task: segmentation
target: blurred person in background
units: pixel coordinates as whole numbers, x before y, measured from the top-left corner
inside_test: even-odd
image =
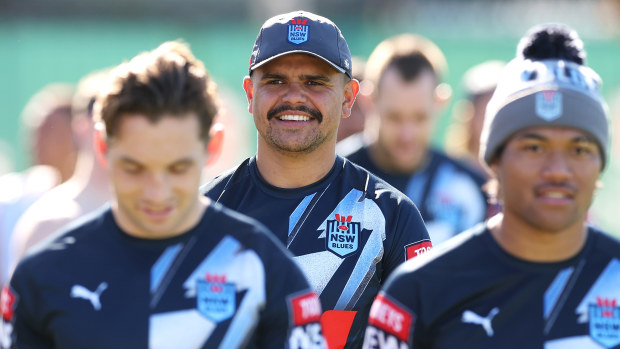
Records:
[[[71,105],[74,91],[74,86],[70,84],[56,83],[47,86],[33,96],[26,106],[22,114],[22,122],[26,129],[26,135],[29,142],[29,152],[32,156],[31,163],[37,165],[49,165],[58,171],[60,178],[60,183],[67,181],[73,174],[77,157],[78,149],[72,127]]]
[[[350,116],[346,118],[341,119],[337,134],[336,140],[338,142],[354,134],[360,133],[364,130],[367,99],[367,94],[364,88],[366,85],[364,81],[364,72],[366,61],[361,57],[353,56],[351,57],[352,65],[352,77],[360,82],[360,90],[352,107]]]
[[[339,146],[339,151],[351,161],[365,168],[409,196],[419,208],[434,246],[485,219],[487,212],[486,196],[482,189],[485,180],[483,175],[431,146],[432,135],[437,119],[450,98],[451,90],[441,79],[447,70],[447,63],[441,50],[430,40],[414,34],[402,34],[384,40],[372,52],[366,64],[365,77],[373,86],[367,117],[369,121],[363,135],[348,139]]]
[[[600,91],[601,83],[599,75],[585,65],[583,43],[575,31],[563,25],[552,24],[534,27],[520,40],[516,57],[506,67],[487,109],[481,139],[480,156],[491,172],[497,190],[491,194],[501,201],[503,212],[432,250],[421,258],[402,265],[392,276],[373,304],[364,345],[364,349],[377,348],[508,348],[583,349],[620,348],[620,340],[620,242],[587,223],[586,216],[601,173],[608,163],[610,129],[606,106]]]
[[[219,106],[215,84],[201,62],[196,59],[187,46],[179,42],[166,42],[154,50],[140,54],[112,71],[110,80],[102,87],[94,108],[96,153],[104,164],[113,190],[111,202],[95,215],[75,221],[54,239],[22,259],[2,295],[3,348],[231,348],[321,348],[324,342],[319,321],[321,306],[318,297],[286,250],[261,223],[214,203],[200,194],[199,187],[204,165],[221,148],[222,132],[211,127]]]
[[[10,267],[11,271],[28,249],[47,238],[69,222],[81,216],[94,211],[110,199],[109,183],[104,169],[96,158],[93,144],[94,124],[92,118],[92,110],[96,97],[108,74],[110,69],[93,72],[81,79],[78,83],[72,103],[72,125],[74,137],[79,150],[75,170],[70,179],[44,194],[25,211],[16,224],[10,243]]]
[[[20,118],[26,138],[29,143],[28,150],[33,165],[21,172],[11,172],[0,177],[0,283],[5,284],[8,280],[10,265],[10,240],[16,223],[24,211],[44,193],[68,179],[74,170],[77,154],[76,142],[71,127],[71,106],[74,90],[74,85],[62,83],[54,83],[46,86],[32,96],[25,106]]]
[[[473,66],[466,71],[462,79],[462,85],[464,90],[465,98],[456,102],[454,106],[452,115],[453,121],[448,127],[446,135],[446,152],[450,155],[466,162],[481,173],[486,175],[486,171],[478,156],[480,136],[483,124],[486,107],[494,91],[503,69],[506,63],[498,60],[489,60]]]
[[[202,188],[208,197],[262,222],[284,243],[302,268],[320,297],[324,312],[320,320],[330,349],[360,347],[371,304],[380,286],[394,268],[406,260],[423,253],[432,246],[417,208],[407,197],[367,171],[336,155],[336,135],[341,119],[349,116],[360,87],[358,81],[352,78],[350,50],[340,30],[330,19],[308,12],[296,11],[271,17],[261,27],[252,50],[248,75],[244,78],[243,85],[258,134],[257,153],[236,168],[219,176]]]

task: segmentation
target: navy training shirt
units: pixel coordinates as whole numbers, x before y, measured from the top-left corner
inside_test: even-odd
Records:
[[[255,157],[251,157],[233,170],[218,177],[203,187],[207,196],[231,208],[258,220],[267,226],[292,253],[320,297],[324,313],[321,322],[325,336],[332,348],[346,347],[359,348],[362,342],[371,304],[388,275],[402,262],[424,252],[431,247],[429,237],[419,212],[410,199],[387,183],[360,167],[338,156],[332,169],[324,178],[315,183],[301,188],[285,189],[272,186],[263,179],[258,170]]]
[[[435,246],[483,221],[489,215],[488,211],[495,208],[487,204],[487,196],[482,188],[487,180],[482,174],[460,161],[449,157],[445,154],[435,149],[429,149],[423,164],[413,174],[404,174],[388,173],[379,168],[370,157],[368,145],[364,143],[361,134],[352,136],[339,143],[338,148],[347,159],[376,175],[407,195],[417,206],[423,218],[430,236]]]
[[[321,311],[318,297],[288,252],[260,223],[216,204],[210,204],[197,226],[180,236],[157,240],[135,238],[123,232],[116,223],[109,208],[77,227],[71,228],[41,250],[26,257],[17,267],[10,286],[3,289],[3,331],[2,348],[116,348],[322,348],[324,343],[319,322]]]
[[[480,224],[473,229],[456,237],[420,259],[405,263],[390,278],[373,305],[363,348],[374,349],[506,348],[585,349],[620,348],[620,241],[590,227],[586,244],[577,255],[565,261],[545,263],[524,261],[509,254],[498,245],[484,225]]]

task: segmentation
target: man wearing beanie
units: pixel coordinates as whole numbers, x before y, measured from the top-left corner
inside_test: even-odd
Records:
[[[586,217],[600,175],[606,163],[609,139],[609,126],[605,104],[600,95],[600,78],[584,65],[585,53],[576,32],[559,24],[534,27],[520,42],[516,58],[507,65],[487,109],[481,140],[481,156],[495,183],[494,193],[504,212],[441,245],[421,258],[405,263],[393,273],[373,304],[365,337],[364,348],[435,348],[620,348],[620,242],[587,224]]]
[[[361,346],[371,304],[388,275],[405,260],[423,253],[430,248],[429,237],[418,210],[406,196],[365,170],[336,155],[335,150],[337,129],[341,118],[348,117],[359,89],[359,82],[351,77],[351,56],[344,37],[336,25],[328,19],[308,12],[298,11],[276,16],[266,21],[258,33],[250,58],[249,75],[244,80],[244,88],[258,133],[257,153],[235,169],[216,178],[203,189],[210,198],[261,221],[288,247],[318,293],[325,313],[321,317],[323,332],[331,348],[357,348]],[[269,270],[268,273],[278,274],[280,270]]]

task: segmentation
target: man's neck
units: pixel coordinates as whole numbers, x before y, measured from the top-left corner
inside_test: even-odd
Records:
[[[257,150],[256,159],[258,169],[262,177],[271,185],[281,188],[297,188],[309,185],[318,181],[327,175],[332,168],[336,159],[335,147],[332,147],[331,152],[329,147],[321,147],[309,153],[277,151],[259,143]]]
[[[551,232],[538,230],[531,227],[521,220],[500,213],[489,220],[488,225],[493,237],[500,246],[511,255],[524,260],[534,262],[558,262],[566,260],[578,254],[586,243],[587,235],[587,225],[582,220],[562,231]]]

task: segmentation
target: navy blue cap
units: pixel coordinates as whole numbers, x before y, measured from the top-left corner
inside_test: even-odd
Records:
[[[255,42],[250,60],[249,69],[250,73],[256,68],[276,58],[293,53],[303,53],[312,55],[322,59],[339,71],[352,77],[351,56],[348,46],[339,28],[330,19],[304,11],[297,11],[275,16],[267,20],[261,28]]]

